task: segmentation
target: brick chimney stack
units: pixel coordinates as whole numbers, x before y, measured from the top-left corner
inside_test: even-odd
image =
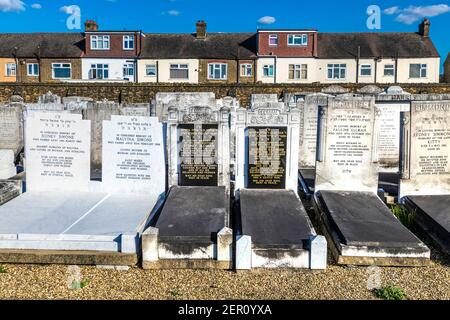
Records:
[[[93,20],[87,20],[85,23],[85,31],[98,31],[99,28],[97,23]]]
[[[202,39],[202,40],[206,39],[206,26],[207,26],[205,21],[201,20],[196,23],[196,38],[198,39]]]
[[[425,18],[421,24],[419,26],[419,34],[424,37],[429,37],[430,28],[430,24],[431,24],[429,20]]]

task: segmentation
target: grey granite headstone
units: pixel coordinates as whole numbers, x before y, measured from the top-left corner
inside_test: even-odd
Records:
[[[320,106],[327,106],[330,95],[318,93],[320,94],[313,94],[305,96],[305,101],[299,103],[300,117],[300,133],[299,156],[299,168],[315,168],[316,160],[317,131],[318,113]]]
[[[22,109],[18,107],[8,107],[0,106],[0,149],[8,149],[13,150],[15,155],[16,155],[22,150],[23,146],[23,138]]]
[[[114,101],[102,100],[104,101],[90,102],[89,101],[87,109],[83,113],[84,117],[83,118],[91,121],[91,168],[95,171],[101,170],[102,164],[102,133],[103,121],[105,120],[110,121],[112,115],[120,115],[119,107],[119,103],[113,102]]]
[[[87,109],[88,105],[88,103],[93,101],[93,99],[92,98],[84,97],[73,96],[69,97],[65,97],[62,99],[64,106],[65,110],[82,112],[82,111]]]

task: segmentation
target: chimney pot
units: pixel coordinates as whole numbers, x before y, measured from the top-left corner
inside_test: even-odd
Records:
[[[207,26],[205,21],[203,20],[201,20],[196,23],[196,38],[199,39],[206,39],[206,28]]]
[[[430,28],[431,22],[430,24],[430,20],[425,18],[421,24],[419,26],[419,34],[424,37],[429,37]]]
[[[87,20],[85,23],[85,31],[98,31],[99,28],[97,23],[93,20]]]

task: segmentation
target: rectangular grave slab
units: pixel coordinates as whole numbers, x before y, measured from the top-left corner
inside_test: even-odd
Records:
[[[339,264],[364,265],[417,266],[428,265],[430,256],[430,250],[421,241],[396,219],[392,213],[376,195],[370,192],[329,191],[325,190],[315,193],[315,209],[323,226],[334,257]]]
[[[293,191],[283,190],[258,190],[242,189],[239,194],[239,209],[235,216],[236,220],[237,237],[246,236],[251,237],[251,268],[310,268],[310,236],[315,236],[315,231],[299,198]],[[235,255],[239,256],[243,252],[237,251]],[[326,249],[324,256],[326,262]]]
[[[414,212],[415,216],[415,223],[417,223],[422,230],[436,242],[447,255],[450,255],[450,195],[432,195],[428,196],[409,196],[405,198],[405,204],[409,210]]]
[[[27,192],[0,207],[0,250],[36,250],[41,253],[47,252],[50,256],[54,251],[91,252],[92,256],[98,252],[114,254],[120,253],[136,255],[140,247],[140,236],[152,213],[148,203],[155,203],[159,200],[156,196],[111,194],[95,192],[73,192],[57,193]]]
[[[140,250],[142,233],[163,202],[165,187],[164,179],[165,172],[162,136],[162,126],[156,118],[124,117],[118,116],[104,122],[105,159],[111,167],[105,175],[103,182],[89,181],[90,165],[90,122],[81,119],[81,115],[46,113],[33,113],[27,122],[27,147],[28,155],[45,148],[47,157],[41,157],[42,152],[30,157],[38,163],[28,167],[27,177],[41,177],[35,180],[25,193],[0,207],[0,257],[4,262],[65,263],[89,264],[94,263],[122,264],[127,263],[135,264]],[[40,159],[49,159],[54,153],[64,160],[63,165],[57,161]],[[70,177],[62,180],[58,170],[63,170],[64,174],[73,173]],[[48,171],[53,175],[41,175]],[[43,185],[39,181],[48,183]]]
[[[218,260],[218,250],[221,245],[218,241],[218,235],[228,224],[228,198],[225,187],[183,187],[173,186],[170,191],[165,204],[160,215],[152,225],[157,232],[153,233],[153,237],[149,234],[143,236],[143,242],[144,268],[212,268],[215,261],[216,268],[230,268],[230,256],[226,257],[224,261]],[[144,244],[152,240],[154,244],[151,248]],[[153,257],[152,261],[144,257]],[[231,238],[229,241],[231,246]]]
[[[20,195],[22,190],[20,181],[0,181],[0,206]]]
[[[322,263],[310,263],[317,260],[312,253],[309,244],[310,236],[316,236],[305,210],[297,194],[298,182],[298,155],[300,118],[298,107],[287,107],[283,104],[260,101],[249,110],[240,108],[234,118],[236,129],[236,164],[237,170],[235,192],[237,204],[237,209],[233,212],[235,224],[235,269],[270,268],[308,268],[326,265],[326,247],[322,252]]]

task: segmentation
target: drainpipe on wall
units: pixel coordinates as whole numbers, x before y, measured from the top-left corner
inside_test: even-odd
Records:
[[[356,62],[356,83],[359,83],[359,70],[360,60],[361,52],[361,48],[362,47],[358,46],[358,52]]]
[[[374,82],[376,85],[377,81],[377,77],[378,61],[381,59],[379,58],[375,58],[374,61],[375,65],[374,72]]]
[[[397,84],[398,82],[398,53],[397,51],[395,58],[395,78],[394,83]]]
[[[156,60],[156,82],[158,85],[159,81],[159,62],[160,61]]]
[[[274,56],[274,84],[278,83],[277,82],[277,56]]]

